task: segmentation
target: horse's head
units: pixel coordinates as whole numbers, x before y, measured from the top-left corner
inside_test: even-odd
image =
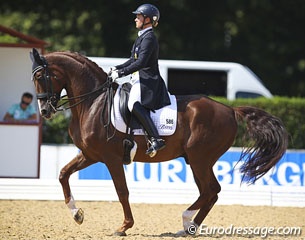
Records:
[[[32,49],[34,50],[30,53],[33,64],[32,69],[32,79],[34,83],[36,91],[40,113],[45,119],[50,119],[55,112],[65,110],[69,108],[74,108],[86,101],[86,105],[90,107],[95,98],[102,93],[112,88],[112,83],[105,72],[95,63],[80,54],[68,52],[59,52],[49,53],[44,56],[40,55],[36,49]],[[63,89],[66,89],[68,95],[64,98],[59,96]],[[68,103],[69,107],[63,107]]]
[[[38,103],[39,108],[41,116],[49,120],[56,111],[57,104],[60,99],[60,93],[63,88],[64,87],[59,85],[58,81],[55,81],[57,77],[50,69],[46,58],[40,55],[37,50],[33,48],[33,50],[30,54],[33,63],[32,68],[32,79],[35,86]]]

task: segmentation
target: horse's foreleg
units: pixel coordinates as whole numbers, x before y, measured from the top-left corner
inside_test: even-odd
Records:
[[[70,188],[69,181],[70,176],[75,172],[84,168],[94,163],[89,161],[82,155],[84,154],[80,153],[71,161],[65,166],[62,169],[60,173],[59,180],[61,184],[63,191],[65,199],[65,202],[67,206],[70,210],[74,219],[78,224],[82,224],[84,217],[84,213],[82,209],[76,207],[74,199]]]
[[[134,225],[134,221],[131,209],[129,202],[129,191],[126,182],[125,174],[123,166],[123,165],[124,164],[113,161],[110,163],[106,164],[110,173],[112,177],[115,188],[118,195],[119,200],[123,208],[124,214],[124,220],[122,226],[117,229],[114,234],[120,236],[126,236],[126,231]]]

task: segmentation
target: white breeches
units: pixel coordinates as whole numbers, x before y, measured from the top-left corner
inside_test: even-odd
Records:
[[[133,84],[131,89],[130,92],[128,104],[128,107],[129,111],[132,111],[134,103],[138,101],[139,102],[141,103],[141,94],[140,81],[138,80],[136,80]]]

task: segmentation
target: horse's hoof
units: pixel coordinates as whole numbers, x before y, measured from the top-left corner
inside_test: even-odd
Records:
[[[192,225],[186,230],[182,230],[177,232],[175,235],[181,237],[192,235],[195,235],[197,231],[197,227],[198,228],[196,225]]]
[[[83,223],[84,217],[84,212],[80,207],[76,213],[75,212],[74,219],[79,225]]]
[[[126,232],[124,232],[116,231],[114,234],[114,236],[127,236]]]
[[[175,235],[178,237],[184,237],[188,235],[186,231],[184,230],[180,230],[182,231],[178,231]]]

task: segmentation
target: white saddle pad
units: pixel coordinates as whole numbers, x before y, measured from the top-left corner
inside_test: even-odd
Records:
[[[154,112],[150,112],[150,115],[152,119],[156,126],[160,136],[167,136],[171,135],[175,132],[177,123],[177,105],[176,98],[174,95],[170,95],[170,97],[171,105],[169,105]],[[120,113],[119,108],[119,94],[121,85],[117,90],[114,98],[114,102],[111,111],[111,119],[112,123],[115,127],[115,128],[121,132],[126,132],[126,125]],[[134,129],[134,134],[137,135],[143,135],[143,130],[141,129]]]

